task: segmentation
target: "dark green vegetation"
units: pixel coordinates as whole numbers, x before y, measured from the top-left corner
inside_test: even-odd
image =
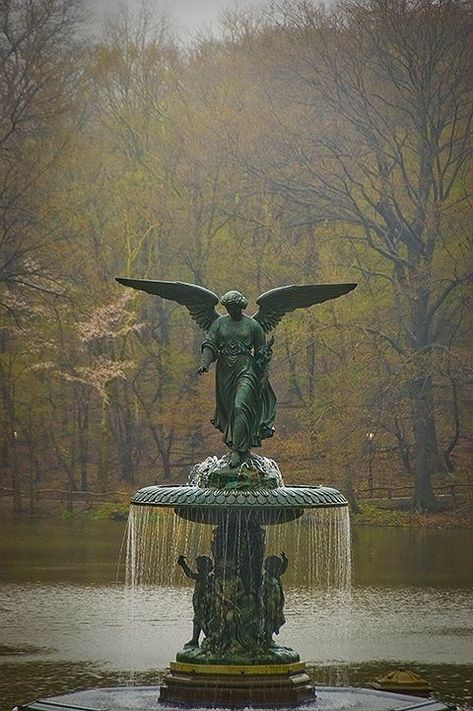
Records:
[[[219,294],[241,284],[252,285],[248,300],[279,284],[359,281],[355,296],[288,316],[278,330],[271,382],[279,400],[278,431],[262,452],[277,459],[287,482],[318,482],[361,489],[368,484],[413,484],[412,503],[417,510],[435,509],[434,477],[468,478],[471,464],[470,360],[472,176],[472,9],[470,0],[355,0],[328,12],[295,3],[259,18],[241,13],[228,16],[223,39],[203,38],[186,49],[172,38],[165,23],[142,15],[136,22],[123,17],[97,42],[80,37],[76,0],[8,0],[0,6],[0,286],[0,462],[5,506],[17,513],[41,511],[47,496],[61,496],[69,510],[79,501],[91,506],[98,493],[121,490],[124,500],[135,487],[156,481],[184,481],[190,466],[209,454],[221,453],[220,437],[201,421],[212,416],[212,389],[194,375],[201,335],[188,329],[187,314],[167,303],[124,290],[113,282],[114,275],[181,280],[204,284]]]

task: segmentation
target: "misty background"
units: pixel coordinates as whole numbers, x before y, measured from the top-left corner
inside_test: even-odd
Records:
[[[138,486],[158,482],[184,482],[192,465],[211,454],[224,454],[221,434],[210,425],[214,407],[213,374],[197,378],[203,334],[182,306],[118,286],[115,276],[183,281],[202,285],[221,295],[233,287],[246,293],[253,314],[259,294],[284,284],[358,283],[358,289],[341,299],[287,315],[277,327],[269,376],[278,398],[277,431],[260,452],[277,460],[287,483],[331,483],[346,492],[353,504],[395,494],[417,513],[434,512],[452,502],[456,519],[471,519],[473,391],[472,352],[473,85],[472,0],[351,0],[343,4],[291,3],[262,4],[176,3],[170,8],[178,27],[157,12],[152,21],[139,3],[129,15],[117,11],[118,3],[93,3],[95,32],[80,23],[81,0],[8,1],[0,4],[0,378],[0,455],[2,507],[17,514],[87,511],[99,504],[120,506]],[[218,14],[228,10],[222,26]]]
[[[144,3],[140,0],[129,0],[125,2],[118,0],[87,0],[89,10],[91,14],[91,22],[96,32],[100,32],[104,22],[111,19],[126,8],[132,13],[136,13],[145,5],[154,16],[166,16],[177,33],[185,39],[190,39],[197,34],[210,32],[215,33],[220,31],[220,23],[224,14],[229,11],[236,12],[251,8],[260,9],[266,4],[261,0],[255,0],[251,3],[235,0],[168,0],[149,0]]]

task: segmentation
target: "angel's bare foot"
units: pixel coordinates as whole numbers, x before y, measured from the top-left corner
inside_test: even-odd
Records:
[[[239,466],[240,462],[240,454],[238,451],[232,450],[229,457],[229,466],[233,468]]]
[[[236,467],[242,464],[248,457],[250,453],[249,451],[240,451],[232,450],[230,454],[229,461],[230,467]]]

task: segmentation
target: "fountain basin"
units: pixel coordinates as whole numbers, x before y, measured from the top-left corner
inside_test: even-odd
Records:
[[[348,506],[348,502],[340,492],[333,488],[321,486],[282,486],[275,488],[203,488],[196,486],[173,486],[155,485],[141,489],[135,493],[131,500],[132,505],[173,508],[177,515],[188,520],[213,524],[219,521],[230,512],[245,512],[254,517],[255,521],[268,525],[284,523],[300,517],[306,509],[341,507]]]
[[[117,687],[87,690],[75,692],[35,701],[29,704],[16,707],[16,711],[75,711],[79,708],[83,711],[167,711],[183,709],[181,704],[165,704],[157,701],[159,690],[159,686],[138,686],[136,687]],[[421,699],[417,697],[353,687],[321,687],[316,687],[316,699],[303,705],[304,711],[455,711],[453,707],[435,699]],[[265,706],[254,706],[255,711]],[[207,703],[202,710],[210,707]]]

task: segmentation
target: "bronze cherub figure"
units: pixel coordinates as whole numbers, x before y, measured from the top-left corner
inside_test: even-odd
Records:
[[[184,305],[198,325],[207,334],[202,346],[202,362],[197,372],[201,374],[208,371],[212,362],[216,360],[216,409],[212,424],[224,434],[224,441],[231,451],[229,461],[230,467],[240,467],[250,456],[250,448],[261,446],[261,441],[273,435],[276,410],[276,397],[268,379],[268,366],[271,358],[274,339],[266,342],[266,335],[275,328],[284,315],[298,308],[305,308],[342,296],[357,287],[355,283],[320,285],[293,285],[280,287],[264,293],[255,300],[260,309],[251,317],[242,312],[248,305],[247,299],[238,291],[229,291],[220,300],[216,294],[201,286],[179,282],[117,278],[119,283]],[[219,314],[214,307],[220,302],[226,309],[227,315]]]

